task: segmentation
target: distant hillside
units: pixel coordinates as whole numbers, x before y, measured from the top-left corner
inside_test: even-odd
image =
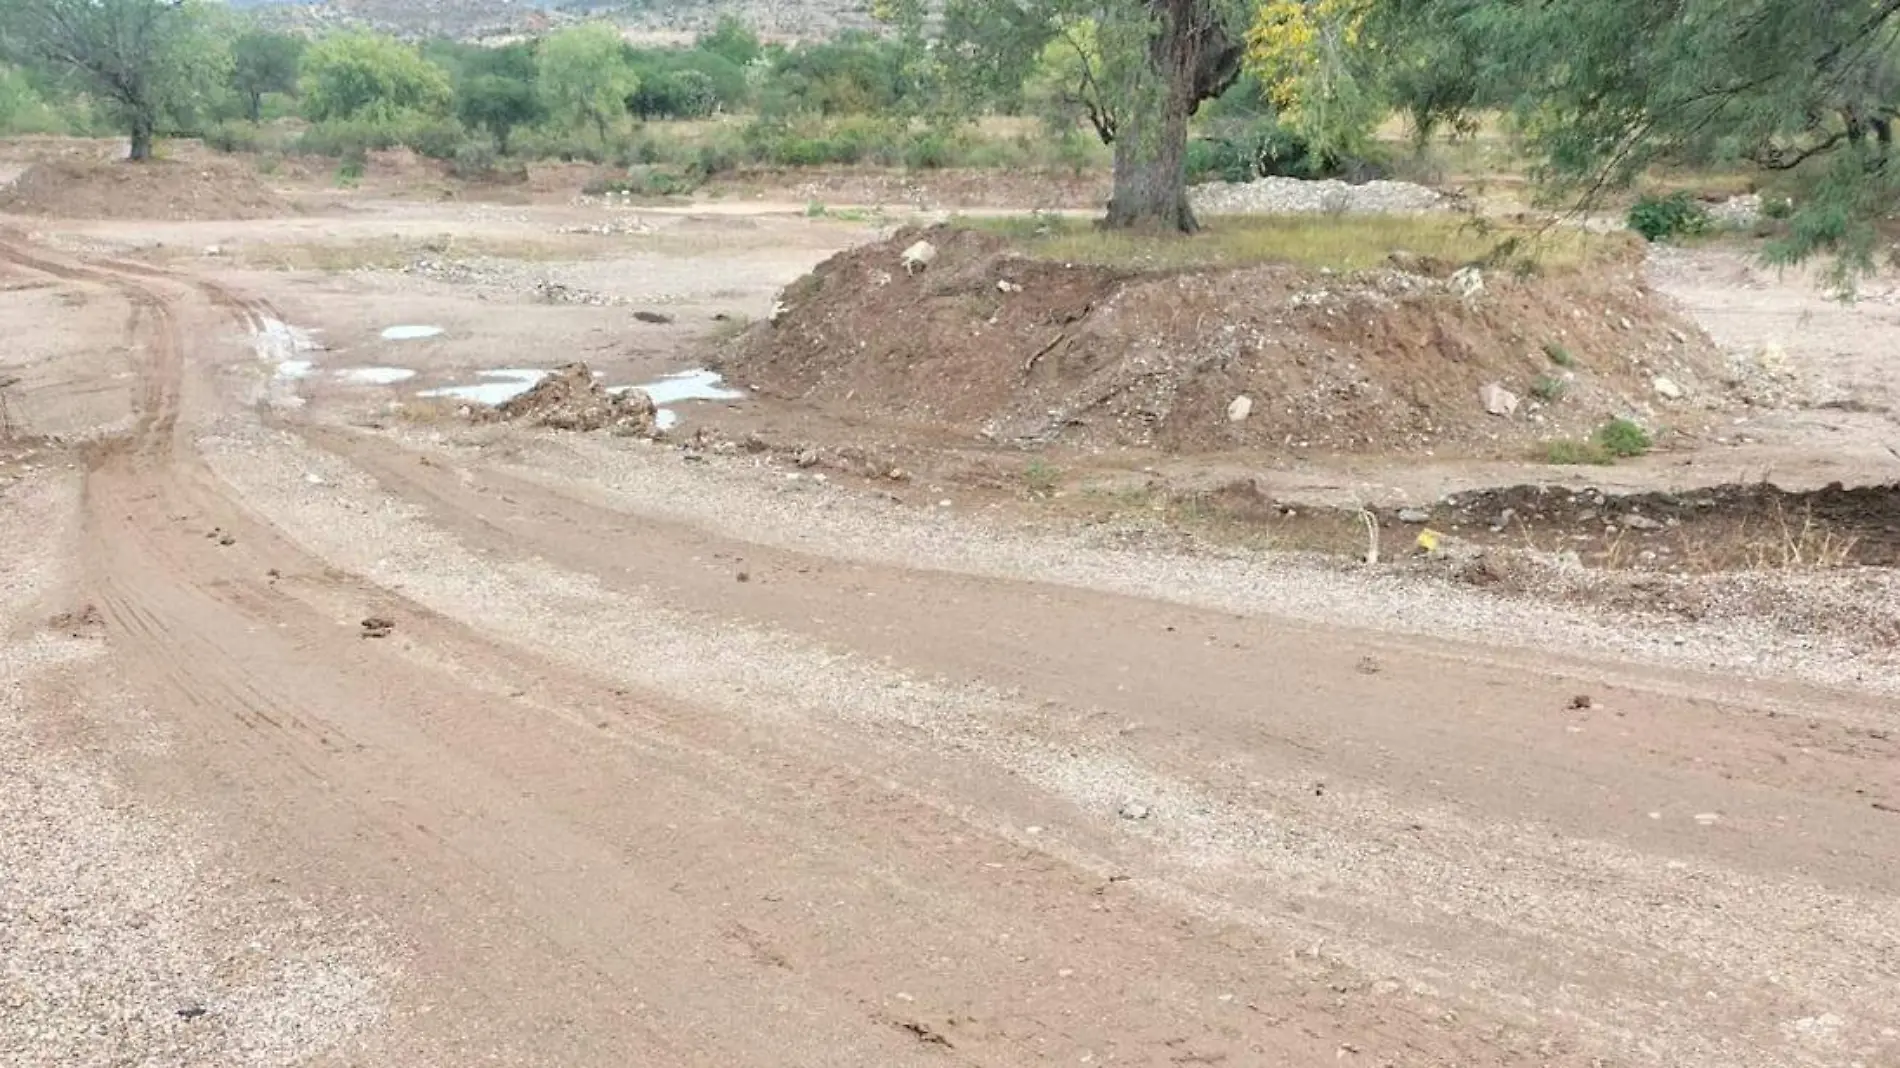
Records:
[[[313,28],[338,27],[367,28],[404,36],[442,36],[469,39],[534,32],[583,18],[609,18],[635,34],[663,39],[691,35],[711,27],[722,14],[737,15],[768,39],[807,39],[828,37],[846,28],[873,28],[866,0],[631,0],[616,4],[598,3],[593,0],[229,0],[232,6],[251,8],[273,23]]]

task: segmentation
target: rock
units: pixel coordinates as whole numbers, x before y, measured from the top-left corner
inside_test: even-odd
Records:
[[[1467,299],[1473,299],[1483,294],[1485,285],[1482,271],[1476,267],[1467,266],[1453,273],[1448,283],[1452,291]]]
[[[821,455],[817,450],[807,449],[799,452],[795,459],[796,465],[801,468],[809,468],[817,465],[821,460]]]
[[[1587,694],[1579,694],[1570,698],[1568,706],[1570,710],[1587,710],[1592,708],[1594,704],[1593,698]]]
[[[1480,398],[1486,412],[1494,416],[1509,417],[1514,413],[1520,402],[1520,398],[1515,394],[1498,383],[1493,382],[1481,387]]]
[[[1681,386],[1673,380],[1667,377],[1657,376],[1652,383],[1655,392],[1666,400],[1681,400],[1686,393]]]
[[[1118,811],[1121,818],[1133,821],[1145,820],[1150,816],[1151,810],[1144,804],[1132,800],[1123,804]]]
[[[671,316],[663,313],[642,310],[633,312],[633,318],[642,322],[659,325],[671,324],[675,319]]]
[[[917,271],[925,269],[935,260],[938,250],[931,242],[920,240],[903,250],[899,261],[908,275],[914,275]]]
[[[1664,524],[1658,521],[1642,515],[1632,513],[1619,518],[1618,523],[1625,528],[1643,531],[1654,531],[1664,529]]]
[[[1227,417],[1230,422],[1238,423],[1246,420],[1251,414],[1253,402],[1249,396],[1243,395],[1238,395],[1230,403],[1227,408]]]
[[[1400,522],[1410,524],[1424,524],[1430,520],[1430,512],[1424,509],[1412,508],[1406,508],[1400,510],[1396,515]]]
[[[1022,292],[1023,286],[1005,279],[1004,279],[997,282],[997,288],[999,292],[1010,294]]]
[[[395,625],[393,621],[383,617],[373,616],[361,620],[362,636],[368,638],[382,638],[387,636],[393,629]]]
[[[203,255],[207,257],[218,257],[223,255],[223,251],[220,245],[212,244],[204,247],[203,251]]]

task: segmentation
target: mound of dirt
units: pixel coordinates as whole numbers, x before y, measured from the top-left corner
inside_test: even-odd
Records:
[[[1680,429],[1700,422],[1716,399],[1721,362],[1701,331],[1646,289],[1636,263],[1546,278],[1467,269],[1445,279],[1421,273],[1415,258],[1394,257],[1399,266],[1345,276],[1284,266],[1148,271],[1067,264],[1026,257],[997,235],[940,225],[839,254],[787,289],[772,320],[752,328],[722,361],[726,375],[766,394],[840,406],[850,413],[1004,442],[1149,447],[1187,453],[1296,448],[1354,452],[1398,452],[1448,447],[1476,454],[1521,455],[1535,441],[1586,435],[1612,415]],[[921,239],[935,248],[925,264],[907,255]]]
[[[619,436],[649,436],[657,430],[657,408],[648,394],[638,389],[611,392],[603,388],[587,364],[578,362],[561,366],[530,389],[497,407],[499,417],[529,425],[569,431],[592,431],[606,429]]]
[[[292,214],[294,209],[260,181],[252,166],[237,160],[218,158],[197,159],[189,162],[157,160],[138,163],[68,157],[42,160],[27,167],[10,185],[0,190],[0,212],[66,218],[177,220],[233,220],[262,218]]]

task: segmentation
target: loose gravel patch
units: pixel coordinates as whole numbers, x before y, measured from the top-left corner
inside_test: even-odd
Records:
[[[1429,188],[1411,183],[1377,180],[1355,185],[1332,179],[1314,181],[1282,177],[1268,177],[1245,183],[1209,183],[1189,189],[1190,205],[1197,214],[1299,214],[1322,213],[1412,214],[1448,208],[1447,198]]]

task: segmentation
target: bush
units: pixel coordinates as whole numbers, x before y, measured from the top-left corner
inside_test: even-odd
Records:
[[[1379,169],[1368,161],[1337,159],[1314,152],[1303,137],[1271,117],[1244,122],[1211,123],[1209,135],[1191,140],[1187,147],[1186,163],[1190,183],[1219,180],[1236,184],[1272,175],[1308,179],[1334,177],[1375,178]]]
[[[1641,426],[1627,419],[1617,418],[1602,425],[1595,434],[1594,442],[1611,456],[1622,458],[1641,456],[1648,452],[1653,444],[1651,437]]]
[[[645,197],[665,197],[690,195],[701,183],[695,175],[673,168],[653,166],[638,166],[630,168],[626,177],[593,180],[583,187],[583,194],[595,196],[622,194]]]
[[[527,167],[518,161],[505,159],[492,144],[480,141],[468,141],[458,147],[449,163],[448,174],[461,180],[501,183],[519,183],[528,180]]]
[[[1627,217],[1628,226],[1649,241],[1654,242],[1676,237],[1701,235],[1711,229],[1711,219],[1706,209],[1694,200],[1688,192],[1680,191],[1667,196],[1647,195],[1640,198],[1630,210]]]
[[[1546,443],[1544,459],[1548,464],[1565,466],[1584,465],[1608,465],[1614,463],[1614,457],[1596,442],[1582,442],[1571,440],[1559,440]]]
[[[261,151],[265,146],[263,131],[258,127],[241,121],[228,121],[213,125],[203,132],[202,139],[207,146],[217,151],[227,153],[247,153]]]

